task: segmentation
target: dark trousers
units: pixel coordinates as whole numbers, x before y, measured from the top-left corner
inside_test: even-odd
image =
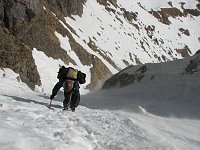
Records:
[[[80,99],[80,95],[79,90],[73,90],[69,92],[68,93],[64,92],[65,100],[64,98],[63,104],[64,108],[70,107],[71,108],[75,108],[79,105]]]

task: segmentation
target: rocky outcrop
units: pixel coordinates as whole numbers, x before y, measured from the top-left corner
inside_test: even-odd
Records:
[[[118,7],[117,2],[117,0],[108,0],[116,9]]]
[[[197,9],[184,9],[184,8],[182,5],[183,12],[177,8],[173,7],[171,8],[161,8],[161,10],[160,11],[156,11],[152,10],[148,12],[151,14],[161,22],[168,25],[171,23],[168,18],[170,17],[174,17],[172,18],[187,16],[189,14],[193,16],[198,16],[200,15],[200,11]]]
[[[17,34],[16,31],[24,25],[24,23],[29,22],[34,18],[37,16],[37,18],[42,14],[43,10],[41,3],[41,0],[26,0],[22,1],[12,0],[3,0],[4,4],[4,23],[7,28],[13,33],[11,34]]]
[[[16,0],[0,0],[0,58],[0,66],[2,67],[9,68],[13,69],[16,73],[19,73],[21,80],[27,84],[30,88],[34,89],[35,85],[40,85],[40,78],[35,64],[32,55],[32,49],[27,45],[26,45],[18,40],[18,33],[22,32],[23,33],[24,32],[24,28],[27,24],[25,23],[30,23],[33,17],[34,18],[37,14],[39,17],[39,14],[42,10],[39,4],[42,2],[39,0],[29,0],[31,1],[26,0],[22,1]]]
[[[72,15],[70,14],[82,16],[83,12],[83,4],[87,1],[85,0],[75,0],[77,1],[72,0],[68,0],[68,6],[67,7],[68,15]]]
[[[126,73],[125,70],[127,70],[131,67],[133,67],[131,64],[130,66],[118,73],[113,76],[109,79],[105,81],[104,86],[103,84],[102,89],[107,89],[112,88],[117,86],[122,87],[127,86],[131,84],[134,84],[135,82],[139,82],[144,78],[145,74],[146,70],[147,72],[147,67],[146,65],[142,66],[138,69],[132,74]]]
[[[149,25],[146,27],[145,28],[146,31],[148,36],[152,39],[155,31],[155,26],[153,25]],[[158,41],[157,44],[158,46]]]
[[[14,70],[15,72],[19,73],[20,77],[20,78],[23,82],[27,83],[30,88],[34,89],[35,85],[40,85],[40,78],[35,64],[32,55],[32,51],[31,49],[20,42],[17,41],[14,36],[11,35],[7,29],[4,29],[0,28],[0,37],[4,37],[0,39],[0,66],[6,68],[10,68]]]
[[[188,29],[186,29],[180,28],[179,31],[184,34],[188,36],[190,36],[190,33]]]
[[[44,0],[46,7],[53,11],[54,13],[61,12],[64,16],[77,15],[82,16],[83,12],[83,4],[87,1],[85,0]]]
[[[184,9],[184,12],[185,16],[189,14],[193,16],[200,16],[200,11],[196,9]]]
[[[184,49],[179,49],[175,50],[177,51],[177,53],[181,54],[182,57],[189,57],[190,56],[187,50],[188,49],[182,48]]]
[[[200,54],[200,50],[199,50],[197,51],[196,51],[195,55]]]
[[[190,60],[188,65],[187,65],[185,69],[185,73],[190,74],[192,74],[200,71],[199,67],[200,65],[200,56],[199,58],[200,55],[199,54],[195,54],[198,56]]]
[[[105,6],[109,6],[108,2],[114,6],[116,9],[118,7],[117,2],[117,0],[97,0],[98,3]],[[106,7],[108,11],[109,9],[110,11],[109,7]]]
[[[127,73],[123,73],[121,74],[117,74],[113,76],[108,80],[106,81],[102,87],[102,89],[108,89],[112,87],[117,87],[115,86],[119,85],[119,87],[123,87],[129,85],[129,84],[133,84],[135,80],[135,76],[133,75],[131,75]]]
[[[2,15],[4,19],[4,23],[7,28],[13,32],[13,34],[17,34],[16,31],[20,28],[26,23],[31,21],[32,19],[41,20],[43,19],[44,15],[43,5],[50,9],[52,11],[56,13],[60,13],[64,16],[77,15],[81,16],[83,12],[83,4],[86,0],[75,0],[77,1],[71,0],[66,1],[64,0],[5,0],[1,0],[0,3],[0,8],[1,8],[3,4],[4,12],[1,12],[3,9],[0,9],[0,19]]]
[[[105,80],[112,75],[112,74],[109,70],[101,60],[96,58],[97,59],[94,59],[92,63],[93,67],[91,69],[91,75],[92,73],[91,80],[91,84],[90,84],[86,87],[91,90],[94,90],[94,88],[99,88],[97,87],[102,85],[100,85],[101,83],[101,82]]]
[[[107,5],[107,0],[97,0],[98,3],[105,6]]]
[[[70,62],[74,64],[75,64],[74,60],[71,59],[67,54],[67,52],[60,47],[60,43],[54,33],[56,31],[63,35],[63,36],[67,36],[69,33],[58,21],[55,17],[50,11],[46,10],[45,10],[41,20],[35,20],[28,26],[24,26],[24,30],[16,35],[17,39],[22,42],[29,46],[31,49],[36,48],[41,51],[43,51],[46,55],[55,59],[59,59],[63,60],[67,65]]]
[[[124,10],[124,14],[123,14],[126,19],[130,22],[132,22],[132,20],[137,21],[137,17],[138,13],[136,12],[131,12]]]
[[[178,9],[176,8],[161,8],[161,11],[156,11],[152,10],[148,12],[150,13],[161,22],[168,25],[171,23],[168,18],[169,17],[175,17],[173,18],[177,17],[181,17],[185,15]]]
[[[1,0],[0,1],[0,24],[2,24],[3,23],[4,13],[3,1]]]
[[[200,10],[200,3],[198,4],[197,5],[197,9]]]

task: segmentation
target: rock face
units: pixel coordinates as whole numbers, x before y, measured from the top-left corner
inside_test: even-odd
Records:
[[[174,18],[178,17],[187,16],[189,14],[193,16],[198,16],[200,15],[200,11],[197,9],[184,9],[183,7],[183,11],[182,13],[179,9],[175,8],[161,8],[161,10],[159,11],[149,11],[149,13],[150,13],[161,22],[167,25],[168,25],[172,22],[169,21],[169,17],[173,17]]]
[[[1,22],[3,20],[6,27],[7,28],[15,34],[19,29],[27,23],[29,23],[34,20],[40,20],[44,19],[45,13],[43,7],[43,6],[47,7],[51,10],[56,13],[60,12],[63,16],[77,15],[81,16],[83,12],[83,5],[85,1],[86,0],[76,0],[78,1],[70,0],[22,0],[0,0],[0,18]]]
[[[107,6],[108,2],[110,2],[114,7],[118,7],[117,4],[117,0],[97,0],[98,3],[102,5]]]
[[[60,11],[64,16],[77,15],[82,16],[83,12],[83,4],[84,4],[86,0],[45,0],[46,4],[50,7],[49,8],[55,12],[56,12]]]
[[[0,30],[0,66],[2,67],[9,68],[13,69],[16,73],[19,73],[21,80],[26,83],[30,88],[34,89],[35,85],[39,85],[41,84],[39,75],[35,64],[32,55],[32,49],[30,49],[29,45],[26,45],[18,39],[18,33],[23,32],[21,33],[25,33],[24,28],[31,20],[37,16],[41,16],[40,15],[43,10],[41,5],[38,5],[42,2],[39,0],[1,0],[0,3],[0,25],[1,23]]]
[[[117,0],[108,0],[114,7],[118,7],[117,2]]]
[[[21,80],[29,85],[30,88],[34,89],[35,84],[36,85],[40,85],[40,78],[33,60],[32,55],[32,50],[28,47],[21,43],[15,40],[15,37],[9,34],[7,30],[5,29],[0,28],[0,37],[5,37],[0,40],[0,66],[6,68],[10,68],[14,70],[15,72],[19,73]]]
[[[198,56],[200,56],[197,52],[196,55],[198,57],[195,57],[189,61],[189,62],[185,69],[185,73],[188,74],[192,74],[200,71],[199,67],[200,65],[200,57]]]
[[[64,20],[63,16],[68,16],[75,15],[82,16],[83,10],[83,5],[86,0],[43,0],[0,0],[0,67],[7,67],[13,69],[15,72],[20,74],[20,77],[23,82],[27,83],[28,86],[33,89],[35,85],[40,85],[41,83],[40,79],[34,60],[32,56],[32,49],[37,47],[37,50],[43,51],[46,55],[55,59],[62,59],[67,65],[68,63],[77,64],[68,56],[67,52],[60,47],[60,43],[54,33],[56,31],[65,36],[69,37],[69,41],[72,49],[75,51],[83,65],[89,65],[93,63],[91,59],[91,54],[85,51],[85,49],[73,39],[71,33],[62,26],[52,13],[53,11],[60,20]],[[103,63],[102,61],[97,58],[95,63],[97,64],[90,70],[94,75],[91,80],[91,84],[87,86],[90,90],[99,82],[97,81],[103,79],[103,74],[111,74],[107,67]]]
[[[56,59],[61,58],[67,65],[69,62],[74,63],[64,50],[60,48],[60,43],[53,34],[55,30],[60,31],[64,35],[68,34],[63,28],[51,13],[47,11],[44,11],[42,4],[53,8],[55,2],[56,2],[57,7],[61,6],[64,8],[67,4],[68,8],[66,10],[67,14],[81,15],[82,12],[81,5],[83,1],[77,1],[75,2],[71,0],[67,1],[65,6],[64,4],[65,0],[58,1],[53,1],[31,0],[0,0],[0,49],[1,49],[0,54],[1,59],[0,64],[1,67],[7,67],[12,69],[16,72],[20,74],[21,80],[29,85],[33,90],[35,85],[40,85],[40,78],[33,59],[32,54],[32,50],[34,47],[45,52],[47,56],[52,57]],[[57,3],[63,4],[59,5]],[[60,7],[60,9],[64,10]]]
[[[134,72],[134,74],[129,74],[125,72],[122,71],[117,74],[116,74],[109,79],[105,81],[104,86],[103,84],[102,89],[107,89],[112,88],[117,86],[122,87],[127,86],[131,84],[134,84],[134,82],[139,82],[144,78],[145,74],[145,73],[147,70],[147,66],[145,65],[141,67]],[[125,69],[127,69],[135,66],[130,66]]]
[[[4,1],[0,0],[0,24],[2,24],[4,16],[4,11],[3,2]]]
[[[190,48],[189,50],[188,46],[186,46],[182,49],[177,49],[176,51],[181,54],[182,57],[189,57],[191,53]]]
[[[41,4],[41,0],[3,0],[4,4],[4,22],[6,27],[15,33],[15,29],[16,30],[22,26],[25,22],[27,22],[31,21],[34,17],[39,16],[43,11],[42,5]]]
[[[107,5],[107,0],[97,0],[98,3],[105,6]]]

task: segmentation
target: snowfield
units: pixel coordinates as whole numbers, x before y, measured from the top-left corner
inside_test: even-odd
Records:
[[[83,106],[79,106],[74,113],[70,111],[62,111],[62,95],[59,95],[53,102],[52,109],[46,108],[49,102],[48,95],[37,93],[32,91],[23,83],[20,82],[15,78],[19,76],[9,69],[1,69],[0,74],[0,150],[25,150],[33,150],[37,149],[42,150],[119,150],[189,150],[200,150],[200,121],[196,120],[175,118],[168,118],[156,116],[146,112],[144,108],[138,106],[138,112],[117,111],[93,109],[90,109]],[[87,99],[91,99],[89,95]],[[87,94],[83,97],[86,98]]]
[[[93,109],[97,108],[113,110],[121,110],[126,111],[137,112],[138,107],[141,106],[147,111],[152,114],[160,116],[169,117],[173,117],[195,119],[200,119],[200,91],[199,93],[200,85],[200,56],[199,54],[184,59],[171,61],[164,63],[150,63],[141,65],[133,66],[128,67],[116,74],[108,80],[104,86],[110,87],[100,91],[96,91],[91,92],[86,95],[82,96],[82,105]]]

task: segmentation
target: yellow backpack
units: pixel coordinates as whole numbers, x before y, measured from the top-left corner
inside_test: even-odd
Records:
[[[77,78],[78,70],[70,67],[68,69],[67,75],[67,79],[69,79],[76,80]]]

